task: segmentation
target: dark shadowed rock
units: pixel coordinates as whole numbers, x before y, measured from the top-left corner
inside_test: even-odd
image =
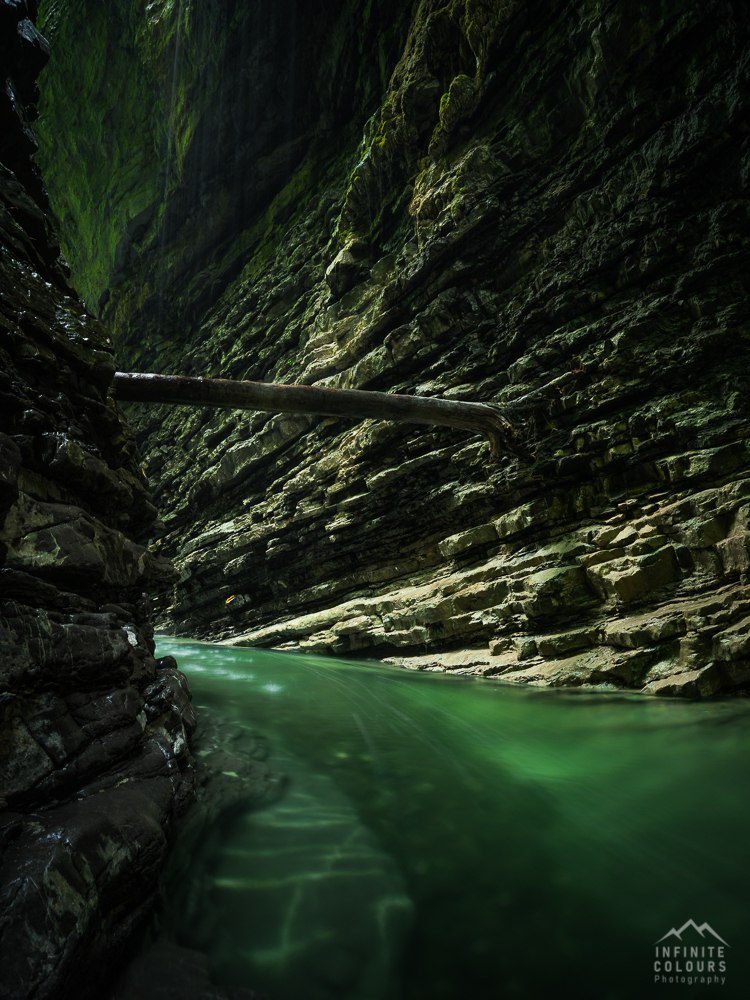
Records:
[[[169,941],[158,941],[130,965],[127,975],[114,994],[114,1000],[270,1000],[265,995],[252,990],[219,988],[211,983],[207,958],[203,953],[179,946]]]
[[[0,995],[15,1000],[33,996],[41,1000],[99,996],[136,933],[150,915],[173,829],[195,800],[196,768],[188,746],[195,724],[188,686],[174,663],[157,665],[147,592],[174,577],[170,562],[148,549],[148,538],[159,527],[132,433],[107,391],[115,368],[108,332],[85,310],[67,281],[67,269],[49,224],[40,176],[31,158],[36,147],[29,124],[34,117],[35,77],[48,58],[48,47],[32,23],[37,4],[0,2],[0,493]]]

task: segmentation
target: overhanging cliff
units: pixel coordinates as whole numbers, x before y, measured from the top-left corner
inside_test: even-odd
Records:
[[[488,466],[486,444],[455,430],[409,429],[397,424],[137,406],[128,409],[167,530],[153,547],[175,560],[181,579],[160,601],[161,626],[179,633],[256,645],[396,657],[409,665],[490,674],[525,683],[590,685],[698,695],[745,688],[750,678],[747,590],[750,469],[748,450],[748,10],[732,2],[462,2],[298,4],[104,5],[81,1],[43,4],[56,60],[42,91],[42,161],[76,274],[114,333],[122,369],[383,390],[492,402],[505,406],[537,460]]]

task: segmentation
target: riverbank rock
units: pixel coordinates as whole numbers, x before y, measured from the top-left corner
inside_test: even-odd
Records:
[[[537,461],[489,463],[487,444],[462,432],[373,422],[137,405],[127,407],[167,530],[153,546],[174,561],[180,578],[160,596],[158,622],[168,632],[231,642],[453,666],[460,650],[482,650],[483,670],[524,683],[591,685],[695,696],[747,690],[748,390],[748,9],[735,2],[664,0],[654,4],[569,2],[457,3],[333,5],[314,23],[297,7],[294,33],[270,14],[253,33],[227,18],[182,21],[175,9],[149,21],[125,20],[123,5],[111,0],[109,21],[84,34],[95,4],[50,6],[46,24],[55,41],[54,70],[43,82],[42,161],[81,285],[114,331],[120,365],[127,369],[378,390],[494,402],[517,427]],[[257,87],[280,130],[259,129],[240,87],[249,50],[260,67]],[[108,171],[78,195],[90,135],[112,153]],[[106,61],[96,103],[82,65],[126,39],[129,61]],[[299,60],[284,103],[268,81],[283,42]],[[77,121],[60,92],[82,94],[87,126]],[[60,157],[60,134],[79,142],[79,160]],[[169,180],[160,193],[153,180],[169,163]],[[649,630],[633,621],[682,622]]]
[[[110,335],[74,292],[49,217],[47,200],[33,157],[36,147],[32,130],[37,74],[48,58],[48,45],[33,25],[36,3],[0,4],[0,349],[0,995],[9,1000],[96,997],[152,907],[172,828],[195,797],[196,767],[188,746],[195,723],[188,684],[173,659],[155,660],[152,619],[146,592],[169,583],[175,572],[169,561],[146,546],[158,523],[132,433],[107,392],[115,366]]]

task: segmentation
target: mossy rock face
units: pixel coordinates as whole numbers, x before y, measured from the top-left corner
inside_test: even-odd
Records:
[[[52,62],[42,81],[39,156],[74,277],[88,304],[104,315],[117,334],[136,325],[140,344],[155,349],[176,336],[182,344],[191,326],[257,249],[263,258],[273,228],[285,225],[299,200],[308,201],[327,162],[357,141],[351,124],[377,104],[408,21],[403,5],[387,3],[360,5],[342,0],[321,15],[291,0],[273,4],[253,3],[142,2],[42,2],[39,21],[52,42]]]
[[[397,425],[137,406],[128,408],[168,531],[154,546],[176,558],[181,579],[160,601],[163,627],[202,637],[347,654],[395,655],[405,662],[504,675],[519,682],[623,687],[700,696],[748,686],[741,638],[728,660],[712,650],[711,632],[740,621],[747,575],[748,300],[747,95],[743,75],[749,15],[736,5],[731,24],[717,3],[499,3],[427,0],[417,5],[340,3],[320,22],[275,33],[270,19],[251,38],[244,4],[221,42],[224,68],[192,133],[180,117],[172,152],[176,181],[152,212],[134,203],[132,250],[116,257],[123,228],[97,259],[110,297],[103,311],[116,328],[121,366],[135,369],[431,394],[496,402],[522,428],[537,462],[487,464],[484,444],[452,430],[407,430]],[[174,60],[179,33],[165,7],[150,42],[146,21],[129,20],[135,75],[150,92],[157,134],[171,120],[163,59]],[[645,650],[620,651],[606,622],[667,608],[685,625],[684,646],[665,634]],[[243,69],[251,55],[270,130],[231,148],[216,123],[241,119]],[[296,97],[291,117],[274,87],[294,64]],[[211,77],[209,61],[195,55],[192,74],[177,72],[178,89]],[[216,146],[222,162],[198,185],[200,151]],[[53,189],[68,167],[52,158],[45,162]],[[585,635],[586,663],[562,639]],[[108,205],[125,196],[123,184],[102,196]],[[82,208],[78,226],[94,226]]]

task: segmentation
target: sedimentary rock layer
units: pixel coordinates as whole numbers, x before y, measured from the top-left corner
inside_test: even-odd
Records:
[[[31,129],[36,75],[48,56],[47,45],[33,24],[34,4],[0,4],[0,342],[0,995],[7,999],[95,996],[152,907],[170,832],[195,796],[196,768],[187,746],[195,724],[188,685],[172,658],[156,662],[147,592],[168,583],[175,574],[171,563],[142,544],[157,523],[132,433],[107,392],[115,369],[110,334],[84,307],[68,281],[68,271],[48,219],[46,197],[32,157],[36,147]]]
[[[233,231],[195,243],[188,222],[231,203],[219,168],[200,174],[197,145],[185,144],[186,187],[203,190],[192,206],[169,188],[152,217],[184,210],[185,226],[140,231],[126,264],[114,252],[97,251],[95,263],[79,262],[115,331],[123,369],[378,390],[487,402],[503,406],[537,460],[487,464],[487,446],[458,431],[404,428],[398,424],[129,406],[166,531],[153,548],[173,558],[181,577],[160,601],[160,622],[175,632],[239,643],[396,658],[411,665],[492,673],[524,683],[590,685],[698,695],[746,688],[750,679],[748,381],[748,174],[750,166],[748,8],[725,0],[634,2],[426,0],[413,7],[400,44],[380,106],[372,100],[389,4],[369,5],[356,29],[335,4],[341,35],[309,35],[310,51],[326,72],[308,72],[303,109],[285,119],[300,155],[266,192],[254,186],[253,164],[288,147],[267,132],[231,160],[257,196]],[[134,39],[133,88],[152,53],[151,38],[171,38],[152,77],[164,80],[170,58],[180,81],[186,41],[198,37],[168,15]],[[98,215],[66,195],[49,139],[44,150],[58,214],[81,232]],[[201,134],[220,136],[232,95],[220,88],[196,108]],[[115,102],[95,104],[70,59],[65,87],[80,88],[100,135]],[[120,212],[146,169],[133,162],[133,176],[106,194],[105,204]],[[223,80],[243,77],[245,49],[224,47]],[[64,119],[50,92],[43,131],[49,137]],[[279,44],[277,29],[253,35],[253,53]],[[124,241],[140,217],[134,214],[119,230]],[[176,120],[164,103],[162,133]]]

